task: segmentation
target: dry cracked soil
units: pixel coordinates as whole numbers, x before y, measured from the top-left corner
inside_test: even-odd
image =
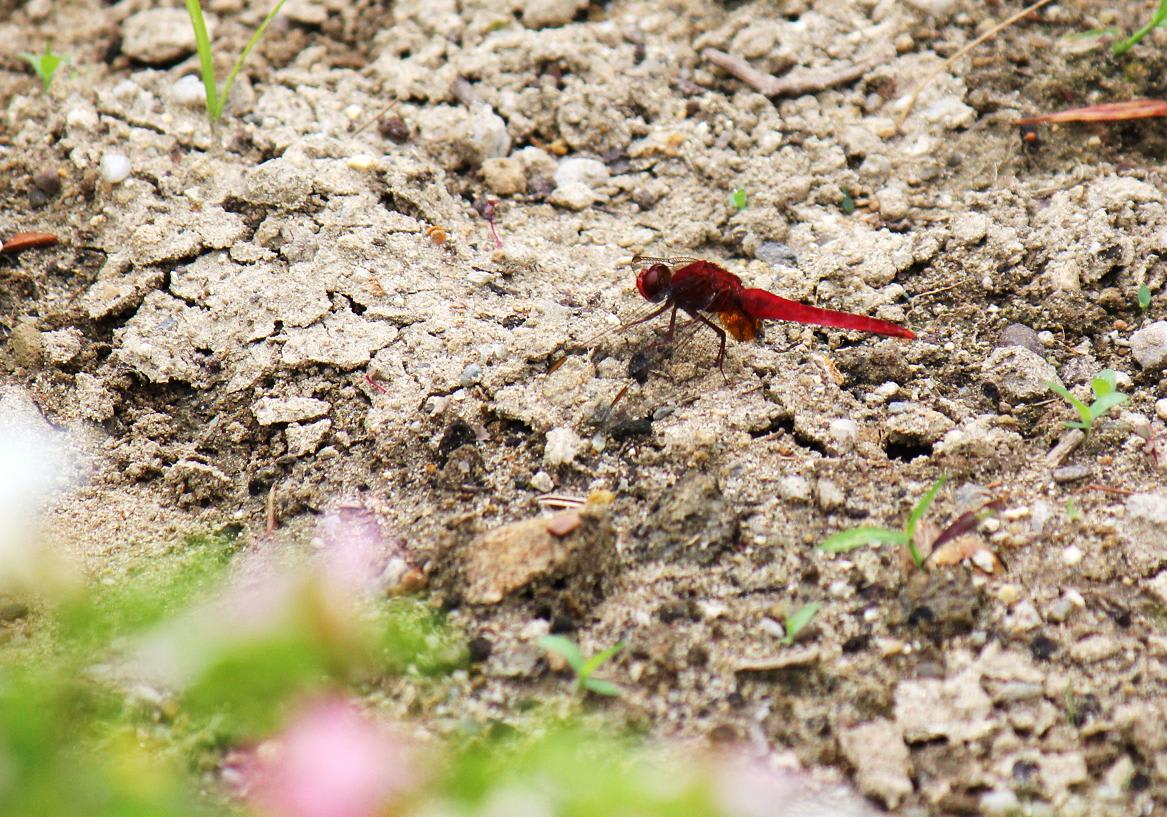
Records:
[[[44,533],[100,577],[164,549],[187,532],[237,525],[258,543],[272,520],[286,536],[309,535],[313,516],[340,502],[370,507],[405,550],[410,571],[390,578],[427,591],[472,638],[473,671],[450,678],[440,695],[395,704],[440,733],[470,719],[506,719],[519,702],[562,700],[568,686],[535,643],[549,631],[567,633],[590,651],[627,641],[607,673],[625,692],[606,709],[660,737],[748,744],[862,791],[869,810],[904,814],[1165,815],[1167,810],[1167,182],[1160,169],[1167,147],[1155,120],[1041,129],[1035,144],[1019,140],[1015,118],[1070,106],[1163,95],[1165,30],[1119,59],[1095,28],[1135,29],[1145,8],[1069,1],[1046,6],[937,74],[908,109],[909,96],[944,60],[1020,5],[956,0],[678,2],[290,0],[242,71],[220,123],[207,124],[186,15],[144,0],[0,3],[0,233],[50,231],[60,243],[0,256],[0,407],[34,416],[74,442],[85,474],[51,506]],[[722,376],[712,331],[658,353],[666,319],[589,339],[640,314],[632,255],[705,257],[782,296],[904,323],[920,335],[914,342],[772,321],[759,341],[730,345]],[[854,525],[901,526],[914,502],[942,475],[950,479],[919,529],[922,548],[965,512],[996,509],[919,570],[893,545],[827,555],[816,544]],[[1106,367],[1130,399],[1101,418],[1084,441],[1063,426],[1075,413],[1047,384],[1057,380],[1083,399]],[[223,72],[266,11],[235,0],[206,4]],[[46,93],[19,55],[48,43],[71,58]],[[731,74],[710,48],[790,82],[771,97]],[[810,601],[823,606],[792,646],[782,643],[784,617]]]

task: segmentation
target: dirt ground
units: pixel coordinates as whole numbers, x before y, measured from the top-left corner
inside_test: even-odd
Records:
[[[188,532],[237,523],[261,533],[270,514],[290,536],[338,501],[373,507],[473,643],[474,672],[450,679],[443,700],[387,703],[446,730],[467,719],[507,719],[519,704],[568,694],[535,642],[548,631],[568,633],[590,651],[626,640],[608,675],[626,690],[607,710],[658,735],[751,745],[845,780],[895,814],[1167,814],[1167,324],[1167,183],[1159,169],[1167,149],[1158,120],[1041,130],[1038,145],[1022,145],[1014,118],[1094,102],[1163,96],[1165,31],[1117,59],[1104,39],[1072,36],[1110,25],[1133,31],[1147,8],[1068,2],[1048,6],[935,77],[899,126],[910,92],[945,58],[1021,5],[960,0],[777,2],[290,2],[251,57],[218,127],[207,125],[182,11],[154,12],[148,2],[3,3],[0,27],[0,233],[52,231],[60,245],[0,257],[0,370],[5,381],[82,447],[88,475],[51,509],[46,531],[98,575],[119,570]],[[666,319],[583,343],[644,310],[628,260],[636,254],[704,257],[779,295],[910,325],[916,342],[772,322],[761,341],[730,345],[723,378],[712,331],[651,362],[645,383],[629,380],[629,362]],[[934,530],[996,498],[1000,511],[963,540],[971,559],[919,572],[894,546],[826,556],[814,546],[831,533],[860,524],[901,526],[913,504],[939,476],[951,479],[927,518]],[[1108,366],[1130,398],[1069,453],[1056,448],[1074,412],[1045,385],[1056,378],[1084,398],[1091,378]],[[819,82],[856,65],[862,75],[807,94],[767,98],[702,56],[710,47],[744,59],[759,71]],[[263,15],[252,3],[209,2],[222,73]],[[563,535],[503,526],[539,516],[545,495],[599,498]],[[17,53],[49,42],[72,60],[46,94]],[[793,647],[781,644],[784,615],[813,600],[824,606]],[[1145,282],[1154,299],[1141,311],[1136,293]],[[565,341],[573,354],[548,373]]]

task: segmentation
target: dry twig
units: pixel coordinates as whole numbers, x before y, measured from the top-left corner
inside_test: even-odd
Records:
[[[955,62],[977,46],[1028,15],[1051,2],[1053,0],[1038,0],[1038,1],[993,27],[959,50],[947,59],[918,85],[909,98],[902,113],[897,121],[897,128],[902,128],[904,122],[912,110],[919,95],[939,74],[945,71]]]
[[[764,73],[756,69],[743,59],[714,48],[707,48],[702,51],[702,58],[742,81],[767,97],[798,96],[815,93],[860,79],[879,64],[879,60],[870,60],[856,64],[846,63],[823,70],[805,69],[795,69],[780,77]]]

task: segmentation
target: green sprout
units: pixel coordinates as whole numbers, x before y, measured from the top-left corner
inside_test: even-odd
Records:
[[[1067,500],[1065,508],[1068,520],[1071,524],[1076,522],[1082,518],[1082,512],[1072,498]]]
[[[599,668],[624,648],[625,644],[620,642],[586,659],[577,644],[568,638],[557,635],[546,635],[539,640],[539,645],[550,652],[554,652],[563,658],[575,673],[577,691],[587,691],[606,696],[616,696],[620,694],[620,688],[613,683],[592,677]]]
[[[1149,286],[1144,282],[1138,286],[1137,301],[1139,308],[1144,311],[1148,309],[1151,303],[1151,291]]]
[[[739,211],[745,210],[748,205],[748,198],[746,189],[742,187],[735,190],[731,195],[730,200],[732,205]]]
[[[61,65],[69,61],[70,56],[52,53],[51,44],[46,43],[44,53],[36,54],[26,52],[20,54],[21,58],[28,62],[41,80],[43,92],[48,93],[56,72]]]
[[[917,568],[924,569],[925,560],[914,541],[915,533],[920,521],[947,481],[947,477],[940,477],[928,490],[914,506],[903,529],[899,530],[875,526],[861,526],[838,532],[820,543],[819,549],[827,553],[844,553],[869,544],[889,544],[905,546]]]
[[[1129,396],[1116,390],[1116,372],[1111,369],[1104,369],[1091,382],[1091,388],[1096,399],[1088,405],[1074,396],[1070,391],[1060,384],[1052,382],[1047,383],[1047,387],[1069,402],[1080,416],[1080,421],[1068,421],[1063,424],[1068,428],[1078,428],[1089,434],[1095,421],[1105,414],[1112,408],[1127,401]]]
[[[784,624],[785,634],[781,643],[788,646],[793,644],[798,635],[811,621],[823,605],[819,602],[810,602],[785,617]]]
[[[840,208],[846,215],[850,215],[856,210],[856,205],[853,197],[850,191],[845,188],[841,188],[842,196],[840,203]]]
[[[212,123],[221,117],[231,88],[244,63],[286,1],[279,0],[264,19],[243,48],[221,89],[217,87],[211,43],[207,30],[201,7],[200,0],[185,0],[185,6],[193,26],[200,66],[200,73],[204,85],[208,118]]]
[[[1155,28],[1167,22],[1167,0],[1160,0],[1159,7],[1150,20],[1133,34],[1129,37],[1114,44],[1112,52],[1116,55],[1121,55],[1125,53],[1141,40]]]

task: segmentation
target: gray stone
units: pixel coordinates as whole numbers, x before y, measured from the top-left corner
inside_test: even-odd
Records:
[[[1005,400],[1013,404],[1047,398],[1051,393],[1047,385],[1052,381],[1061,385],[1055,368],[1039,354],[1027,348],[1019,346],[1008,346],[994,350],[982,364],[981,369],[983,379],[995,386]]]
[[[994,344],[998,348],[1003,348],[1014,346],[1025,348],[1044,359],[1045,350],[1036,331],[1026,325],[1018,323],[1013,323],[1004,328]]]
[[[182,8],[159,8],[142,11],[127,18],[123,24],[121,49],[124,54],[137,61],[152,65],[171,63],[195,51],[195,41],[190,18]],[[211,33],[211,20],[206,20],[209,35]]]

